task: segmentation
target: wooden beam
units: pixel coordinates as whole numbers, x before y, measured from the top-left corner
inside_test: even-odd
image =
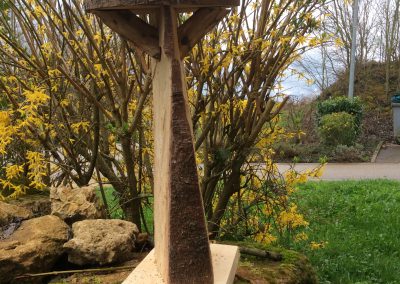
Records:
[[[154,165],[154,189],[155,259],[165,284],[213,284],[213,269],[203,205],[199,184],[195,153],[193,143],[193,135],[183,62],[180,58],[180,49],[178,41],[176,9],[168,6],[160,7],[160,15],[158,23],[160,32],[161,60],[153,60],[153,85]],[[162,283],[154,281],[137,281],[129,283]]]
[[[142,6],[154,7],[169,6],[173,6],[173,8],[189,8],[193,10],[203,7],[231,7],[240,5],[240,0],[85,0],[85,6],[86,10],[90,12],[96,10],[105,10],[128,9],[133,9],[139,8]]]
[[[131,12],[129,11],[118,11],[110,10],[108,11],[94,11],[93,13],[99,17],[105,24],[124,38],[132,43],[137,47],[151,56],[155,58],[160,58],[159,34],[158,29],[150,25]]]
[[[217,24],[229,13],[229,10],[222,8],[200,8],[185,22],[178,28],[178,33],[180,46],[180,50],[181,58],[185,57],[197,42],[198,42]]]

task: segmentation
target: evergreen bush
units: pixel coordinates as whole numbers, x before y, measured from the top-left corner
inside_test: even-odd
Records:
[[[318,126],[321,126],[321,121],[324,116],[329,114],[336,113],[345,112],[354,116],[355,120],[357,134],[359,134],[361,127],[363,115],[363,107],[361,102],[359,98],[350,99],[346,97],[340,96],[342,97],[337,97],[326,100],[318,103],[317,108],[317,116]]]
[[[356,119],[353,115],[343,111],[344,112],[337,112],[325,115],[321,117],[319,128],[318,127],[320,137],[322,141],[325,145],[337,146],[338,145],[345,145],[350,146],[355,144],[358,135]]]

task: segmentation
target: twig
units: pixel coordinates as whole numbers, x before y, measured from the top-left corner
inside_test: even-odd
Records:
[[[137,267],[135,266],[124,266],[122,267],[114,267],[106,268],[88,269],[78,270],[58,271],[48,272],[44,273],[30,274],[25,274],[17,277],[14,279],[28,278],[35,277],[39,277],[55,275],[68,274],[82,273],[95,272],[103,272],[120,270],[124,270],[133,269]]]
[[[274,261],[281,261],[283,258],[282,254],[275,252],[253,248],[246,247],[242,247],[240,246],[239,248],[241,253],[244,254],[259,257],[263,258],[267,258]]]

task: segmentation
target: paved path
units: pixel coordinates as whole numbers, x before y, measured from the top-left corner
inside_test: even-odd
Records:
[[[376,159],[376,163],[400,163],[400,145],[390,144],[386,144],[388,145],[383,145],[379,152]]]
[[[353,179],[357,180],[366,179],[387,179],[400,180],[400,163],[328,163],[322,176],[320,180],[340,180]],[[301,171],[318,166],[318,164],[306,163],[308,164],[301,163],[296,165],[296,170]],[[279,171],[282,172],[286,171],[289,167],[289,164],[280,163],[278,166]]]

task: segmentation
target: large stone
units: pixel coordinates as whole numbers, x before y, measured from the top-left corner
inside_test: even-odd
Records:
[[[32,211],[33,215],[32,217],[39,217],[52,214],[51,213],[51,203],[48,195],[44,194],[33,194],[29,195],[25,195],[12,200],[8,201],[10,204],[14,204]]]
[[[101,219],[97,220],[87,220],[74,223],[72,227],[73,234],[73,238],[64,245],[64,247],[68,253],[68,260],[72,263],[80,265],[91,264],[98,264],[102,265],[107,264],[125,261],[131,257],[135,246],[134,244],[136,236],[139,232],[137,226],[133,223],[121,220],[106,220]]]
[[[89,219],[98,219],[105,218],[105,211],[95,191],[95,187],[89,187],[75,188],[73,189],[65,187],[60,187],[56,188],[52,188],[50,192],[51,208],[51,214],[55,215],[61,218],[69,224],[71,224],[77,221]]]
[[[60,256],[64,253],[63,244],[68,240],[69,232],[69,226],[59,218],[55,216],[50,215],[32,219],[22,222],[21,226],[8,238],[4,240],[0,240],[0,283],[21,283],[21,280],[16,280],[15,277],[27,273],[37,273],[49,271]]]
[[[2,227],[14,222],[15,222],[28,219],[32,217],[33,217],[33,213],[29,210],[25,208],[16,205],[10,204],[4,202],[0,202],[0,227]]]

